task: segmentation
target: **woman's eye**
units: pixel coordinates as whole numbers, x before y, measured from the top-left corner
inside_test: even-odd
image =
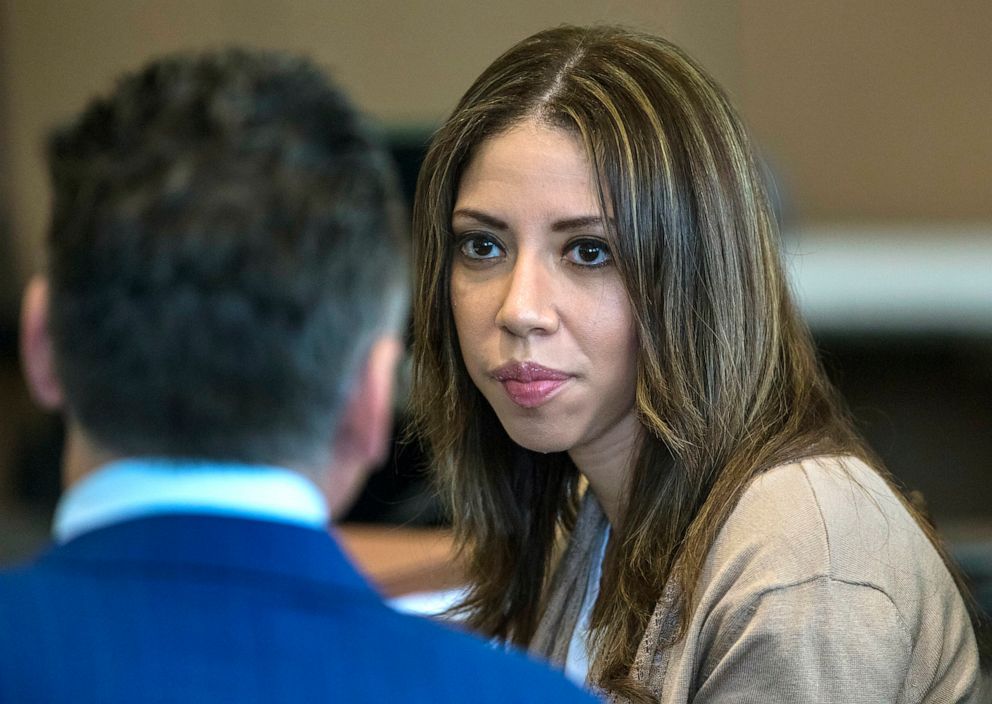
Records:
[[[466,238],[461,244],[459,248],[461,253],[468,258],[476,260],[490,259],[500,257],[503,253],[501,246],[491,238],[483,236],[474,236]]]
[[[566,259],[573,263],[583,266],[601,266],[611,261],[612,256],[606,243],[598,240],[581,240],[570,245],[565,254]]]

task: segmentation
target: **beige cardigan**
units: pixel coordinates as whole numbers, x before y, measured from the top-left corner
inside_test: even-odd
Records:
[[[978,702],[978,658],[974,635],[961,597],[936,551],[882,479],[862,462],[849,458],[819,458],[776,468],[761,475],[747,489],[714,542],[698,582],[695,606],[684,638],[669,649],[660,645],[676,625],[675,595],[671,584],[656,609],[637,652],[632,674],[663,704],[842,702],[846,704]],[[531,645],[531,651],[556,663],[563,664],[582,600],[596,539],[607,523],[591,493],[584,501],[575,530],[554,579],[547,607]]]

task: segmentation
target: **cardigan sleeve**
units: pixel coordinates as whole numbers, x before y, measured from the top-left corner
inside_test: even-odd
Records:
[[[978,657],[970,621],[957,587],[929,540],[881,478],[866,466],[851,462],[835,467],[824,460],[770,470],[749,488],[713,546],[698,592],[700,601],[688,628],[688,639],[669,671],[682,683],[688,701],[704,704],[803,702],[942,704],[977,702]]]
[[[694,704],[756,704],[842,702],[852,704],[890,702],[917,704],[931,683],[907,680],[913,653],[911,636],[890,597],[872,586],[845,582],[823,576],[802,583],[771,589],[740,605],[707,649],[700,653],[702,660]]]

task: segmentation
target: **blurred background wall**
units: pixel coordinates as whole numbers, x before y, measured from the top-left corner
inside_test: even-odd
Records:
[[[494,4],[458,0],[344,1],[312,0],[0,0],[0,349],[0,509],[8,518],[31,512],[31,496],[52,496],[55,480],[39,468],[58,457],[48,429],[54,422],[29,409],[15,363],[17,301],[26,276],[40,266],[48,194],[42,160],[44,134],[79,109],[92,94],[108,90],[117,75],[162,52],[235,43],[303,52],[314,56],[392,136],[408,167],[414,167],[423,142],[482,68],[515,41],[539,29],[561,23],[615,22],[666,35],[685,47],[728,88],[757,139],[777,187],[790,270],[831,372],[848,397],[866,433],[905,484],[923,489],[944,528],[961,541],[992,536],[992,200],[992,3],[987,0],[832,0],[504,0]],[[16,543],[17,528],[5,532]]]

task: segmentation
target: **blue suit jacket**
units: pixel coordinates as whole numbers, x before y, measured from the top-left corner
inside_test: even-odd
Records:
[[[518,654],[504,653],[476,639],[422,619],[393,613],[358,575],[330,536],[320,531],[272,522],[212,516],[168,515],[131,520],[87,533],[51,550],[23,568],[0,572],[0,702],[100,702],[295,702],[592,702],[558,675]]]

